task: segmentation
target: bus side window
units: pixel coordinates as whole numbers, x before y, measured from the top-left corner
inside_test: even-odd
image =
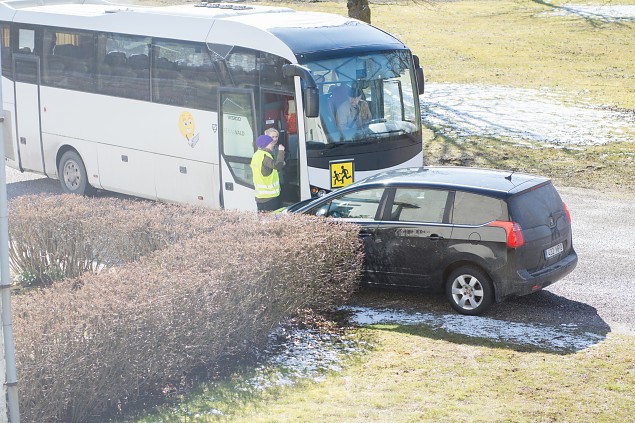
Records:
[[[84,91],[95,92],[94,60],[95,48],[94,37],[92,33],[84,31],[45,29],[44,34],[44,42],[42,58],[43,66],[42,82],[46,85]]]
[[[26,29],[20,28],[18,32],[18,52],[22,54],[32,54],[35,50],[35,31],[31,29]]]
[[[231,52],[226,61],[230,75],[234,85],[240,87],[249,87],[258,85],[259,79],[259,72],[256,66],[256,53],[243,49],[237,48]]]
[[[182,41],[160,41],[153,43],[153,55],[154,59],[152,71],[153,89],[153,101],[160,103],[174,105],[190,107],[205,110],[217,110],[219,80],[218,75],[205,44]]]
[[[23,82],[33,84],[38,84],[38,75],[37,62],[33,61],[20,60],[15,62],[15,75],[14,75],[16,82]],[[34,55],[36,34],[36,30],[20,28],[18,31],[18,40],[17,53],[23,55]]]
[[[180,106],[184,105],[185,84],[181,75],[178,71],[176,63],[165,57],[160,57],[154,61],[154,65],[152,70],[153,90],[153,101],[165,104]]]
[[[0,23],[0,29],[1,41],[0,41],[2,69],[2,75],[12,80],[11,48],[10,26],[6,23],[2,22],[4,23]]]
[[[101,47],[98,52],[97,57],[98,68],[97,72],[98,82],[98,92],[109,95],[150,101],[150,87],[149,52],[150,38],[146,37],[117,34],[100,34],[98,43]]]
[[[282,73],[282,67],[290,62],[280,57],[267,53],[261,52],[258,58],[258,62],[260,85],[264,88],[270,88],[287,92],[294,92],[294,78],[284,77]]]

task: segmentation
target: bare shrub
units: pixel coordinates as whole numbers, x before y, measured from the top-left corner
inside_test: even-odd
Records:
[[[110,268],[98,274],[87,273],[80,277],[56,282],[49,288],[18,296],[14,302],[14,325],[18,373],[21,382],[20,403],[23,420],[29,422],[90,421],[123,398],[131,401],[146,393],[155,392],[203,366],[210,366],[229,356],[238,357],[248,349],[264,343],[270,330],[283,319],[306,307],[318,308],[341,304],[355,288],[361,265],[361,252],[357,227],[301,216],[259,216],[254,213],[211,212],[182,208],[180,215],[165,205],[145,203],[146,213],[142,218],[149,238],[168,247],[149,254],[136,262]],[[99,219],[103,218],[119,232],[120,224],[111,218],[122,219],[126,213],[112,212],[93,218],[91,224],[83,227],[99,231]],[[160,228],[159,219],[151,218],[164,212],[170,228]],[[136,204],[124,203],[130,212],[141,214]],[[129,227],[140,228],[128,217]]]
[[[131,262],[151,252],[206,230],[213,230],[214,219],[219,212],[200,208],[111,198],[88,198],[69,194],[60,196],[26,196],[15,199],[9,205],[10,266],[15,275],[30,275],[33,280],[46,286],[64,277],[78,277],[87,271],[96,272],[106,266]],[[227,214],[223,219],[230,219],[231,214]]]

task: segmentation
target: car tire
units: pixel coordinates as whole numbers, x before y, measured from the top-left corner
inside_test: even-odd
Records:
[[[445,288],[446,296],[452,307],[458,312],[465,315],[479,315],[486,311],[494,302],[494,291],[492,283],[489,277],[481,270],[472,266],[463,266],[453,271],[449,276],[446,282]]]
[[[71,150],[64,153],[61,158],[58,167],[58,174],[62,189],[66,193],[70,193],[80,195],[88,195],[93,192],[93,188],[88,182],[87,173],[83,161],[77,152]]]

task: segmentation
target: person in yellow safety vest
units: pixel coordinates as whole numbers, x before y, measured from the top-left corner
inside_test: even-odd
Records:
[[[267,135],[260,135],[256,140],[256,145],[258,149],[254,154],[251,161],[251,166],[255,191],[255,197],[258,211],[274,211],[281,207],[281,202],[280,195],[281,191],[280,182],[278,171],[283,168],[285,164],[284,157],[284,145],[278,145],[278,153],[274,159],[273,152],[277,142],[278,135],[276,130],[275,137]]]

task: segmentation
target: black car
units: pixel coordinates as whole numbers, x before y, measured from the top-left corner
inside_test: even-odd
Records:
[[[462,314],[479,315],[494,303],[513,296],[526,295],[541,289],[566,276],[576,267],[578,258],[572,244],[571,217],[550,179],[538,176],[495,170],[460,167],[425,167],[389,171],[366,179],[317,199],[292,206],[287,211],[341,219],[359,224],[365,250],[364,283],[372,284],[423,288],[444,291],[453,308]]]

